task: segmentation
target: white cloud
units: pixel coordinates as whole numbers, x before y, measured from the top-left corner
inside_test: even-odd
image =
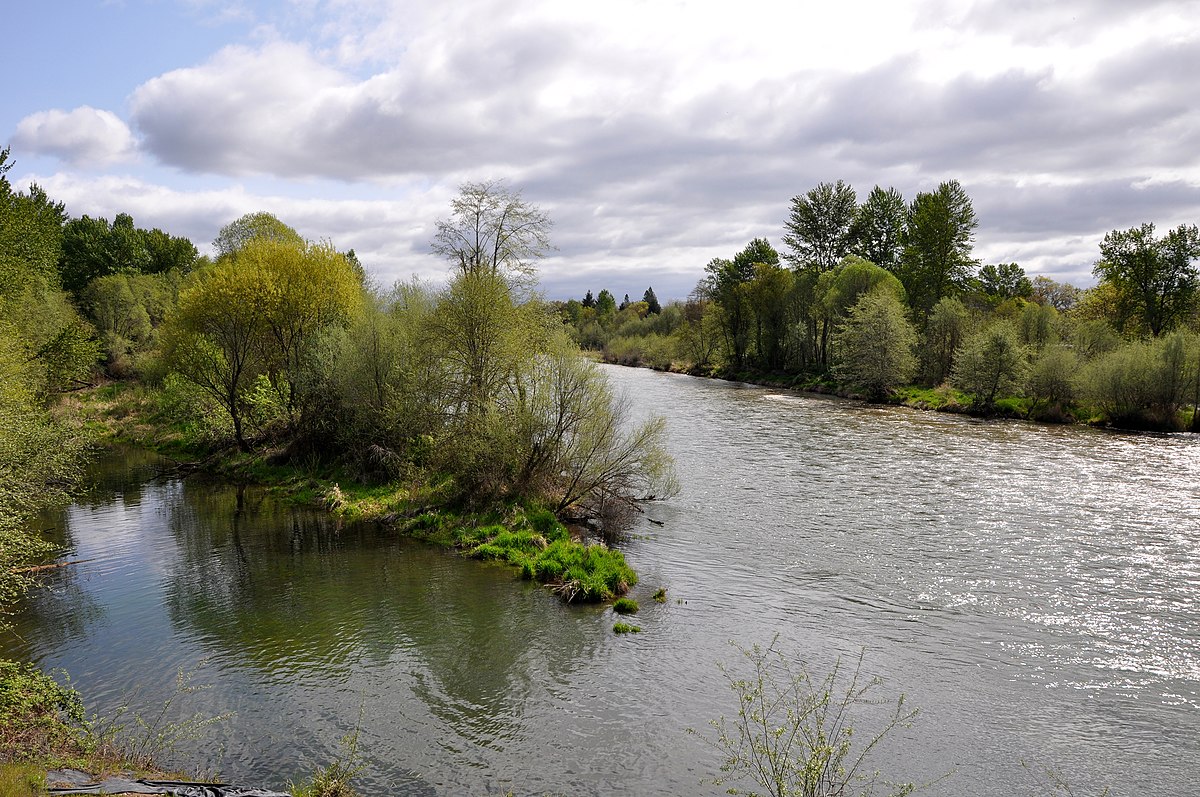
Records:
[[[131,159],[135,152],[135,141],[128,126],[110,111],[97,109],[84,105],[68,112],[56,109],[37,112],[23,118],[18,124],[12,143],[18,149],[38,154],[55,156],[72,165],[98,169]]]

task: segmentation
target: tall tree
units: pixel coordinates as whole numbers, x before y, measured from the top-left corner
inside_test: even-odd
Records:
[[[509,190],[501,180],[463,183],[458,195],[451,203],[451,217],[437,221],[435,235],[431,245],[433,252],[452,262],[460,274],[474,274],[483,273],[501,276],[512,281],[528,281],[534,274],[536,262],[552,249],[549,239],[552,220],[536,206],[523,201],[519,192]]]
[[[903,247],[903,237],[907,216],[907,207],[900,192],[893,188],[884,189],[876,185],[869,194],[867,200],[857,209],[851,226],[852,252],[873,263],[889,270],[895,270],[899,263]]]
[[[652,287],[648,287],[641,300],[647,304],[649,314],[657,315],[661,313],[661,306],[656,296]]]
[[[1117,298],[1118,323],[1135,322],[1151,335],[1156,337],[1169,330],[1194,309],[1200,282],[1195,262],[1200,256],[1200,233],[1195,225],[1181,225],[1160,239],[1155,237],[1153,224],[1148,223],[1125,231],[1114,230],[1106,235],[1100,247],[1102,259],[1094,265],[1093,274],[1116,290]]]
[[[9,148],[0,149],[0,298],[14,294],[24,288],[31,279],[38,278],[50,286],[58,283],[57,266],[62,246],[62,226],[65,219],[63,203],[51,201],[40,187],[32,185],[27,192],[14,192],[5,174],[14,166],[9,160]]]
[[[788,218],[785,222],[786,233],[782,239],[790,251],[786,257],[796,268],[812,268],[819,272],[825,272],[835,267],[851,249],[851,228],[857,208],[857,198],[853,188],[839,180],[834,183],[821,183],[803,195],[793,197]]]
[[[956,179],[939,184],[935,191],[919,193],[910,207],[901,262],[900,275],[907,291],[910,304],[923,318],[942,297],[958,293],[971,277],[975,264],[972,255],[974,231],[978,224],[970,198]]]

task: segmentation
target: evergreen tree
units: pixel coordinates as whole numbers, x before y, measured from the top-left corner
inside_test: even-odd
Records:
[[[648,314],[652,314],[656,315],[661,313],[661,306],[654,292],[652,287],[648,287],[643,296],[642,299],[648,306]]]

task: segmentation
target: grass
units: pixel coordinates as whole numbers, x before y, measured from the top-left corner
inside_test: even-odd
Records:
[[[614,611],[619,614],[626,615],[636,614],[639,610],[639,605],[632,599],[623,597],[616,600],[613,605]]]
[[[613,629],[614,633],[618,634],[639,633],[642,631],[640,626],[633,625],[622,622],[618,622],[614,624]]]
[[[661,587],[653,594],[653,599],[658,603],[665,603],[667,599],[667,590],[665,587]]]

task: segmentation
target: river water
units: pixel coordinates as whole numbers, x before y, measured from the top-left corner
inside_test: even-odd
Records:
[[[611,366],[607,372],[638,414],[665,413],[683,490],[674,500],[650,505],[623,547],[639,575],[640,634],[615,635],[610,608],[566,606],[509,571],[396,538],[374,525],[340,525],[321,513],[280,506],[259,490],[160,475],[153,459],[136,453],[97,465],[94,491],[41,522],[83,562],[57,570],[18,621],[19,635],[0,639],[0,653],[66,669],[93,709],[110,713],[125,702],[149,714],[171,693],[180,668],[206,689],[178,697],[167,716],[228,712],[234,715],[178,750],[182,762],[238,782],[276,788],[339,755],[339,738],[357,728],[366,795],[565,794],[715,795],[719,754],[685,731],[737,710],[718,665],[744,673],[737,645],[774,644],[817,674],[862,654],[864,669],[922,711],[913,727],[888,738],[874,764],[896,780],[933,781],[926,795],[1050,795],[1050,768],[1079,794],[1193,795],[1200,779],[1200,439],[1183,435],[1152,436],[966,419]],[[853,718],[865,729],[875,718],[869,710]],[[665,604],[651,598],[660,586],[669,590]]]

